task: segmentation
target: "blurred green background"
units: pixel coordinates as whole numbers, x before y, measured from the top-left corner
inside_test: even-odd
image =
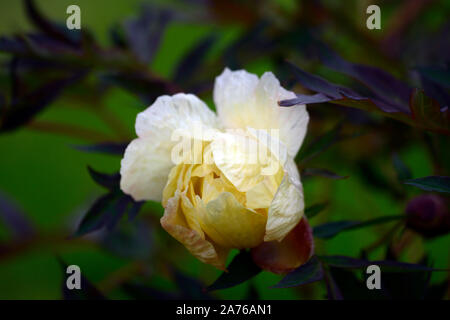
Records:
[[[83,152],[73,149],[73,145],[89,144],[88,140],[55,133],[44,132],[38,128],[24,126],[17,130],[0,135],[0,189],[18,204],[38,231],[38,239],[15,248],[12,254],[0,260],[0,299],[60,299],[64,273],[55,256],[60,255],[67,263],[79,265],[84,275],[111,298],[130,298],[119,286],[124,282],[140,279],[141,283],[168,292],[177,288],[166,264],[169,260],[184,274],[206,285],[211,284],[220,273],[212,267],[199,262],[155,223],[151,227],[152,232],[144,236],[149,246],[138,249],[133,258],[127,257],[95,243],[95,235],[76,240],[66,240],[95,199],[105,191],[93,182],[87,171],[88,165],[101,172],[116,172],[120,166],[120,157]],[[326,151],[313,164],[350,177],[344,180],[333,180],[316,177],[303,179],[306,206],[325,201],[329,202],[327,209],[312,221],[312,225],[337,220],[364,220],[383,215],[403,213],[408,198],[421,193],[418,189],[398,184],[392,162],[388,135],[379,135],[368,128],[362,136],[342,142]],[[37,116],[36,121],[58,123],[84,127],[102,133],[111,140],[116,141],[134,136],[134,125],[136,114],[146,107],[137,97],[116,86],[101,102],[103,112],[94,113],[82,102],[63,97]],[[212,31],[220,36],[206,58],[211,61],[220,57],[225,47],[241,35],[246,26],[238,22],[224,23],[199,20],[197,24],[191,21],[171,23],[164,32],[161,44],[150,66],[151,70],[163,78],[170,78],[177,63],[197,42]],[[41,0],[36,2],[43,13],[55,21],[64,22],[67,16],[65,12],[68,5],[76,3],[81,7],[82,27],[91,30],[101,45],[109,45],[109,33],[110,27],[138,14],[142,0],[106,1]],[[264,272],[250,281],[233,288],[212,293],[219,298],[238,299],[256,295],[262,299],[324,298],[324,287],[318,284],[289,289],[269,289],[282,277]],[[400,127],[399,131],[406,131],[397,151],[400,157],[411,170],[413,178],[433,175],[433,164],[422,135],[395,121],[373,116],[374,121]],[[403,77],[402,69],[394,64],[367,54],[368,47],[344,28],[335,28],[335,24],[342,26],[344,22],[335,21],[325,27],[325,35],[339,53],[350,61],[387,67],[390,72]],[[394,225],[384,224],[376,227],[343,233],[328,241],[316,240],[317,253],[358,256],[361,249],[369,246]],[[434,266],[444,268],[450,265],[450,234],[434,239],[425,241],[419,236],[414,236],[403,256],[404,261],[418,262],[426,251]],[[29,31],[33,29],[24,12],[21,1],[0,1],[0,35],[10,35]],[[305,144],[332,128],[343,116],[342,108],[332,105],[315,105],[309,108],[311,116],[310,127]],[[449,1],[435,1],[424,9],[410,28],[420,28],[425,32],[433,32],[449,19]],[[364,9],[370,1],[335,1],[322,1],[325,6],[345,13],[341,18],[363,30],[365,22]],[[160,204],[149,203],[144,206],[136,222],[121,221],[120,229],[137,228],[136,224],[156,222],[163,213]],[[306,9],[305,1],[280,0],[276,1],[261,1],[260,10],[267,8],[269,17],[272,8],[285,14]],[[365,169],[360,163],[366,163],[380,179],[388,182],[406,195],[399,200],[390,189],[373,186],[364,176]],[[262,56],[245,65],[246,69],[259,75],[273,69],[272,61]],[[387,24],[402,1],[380,1],[383,26]],[[0,223],[0,243],[14,243],[11,233]],[[333,80],[340,79],[336,73],[318,65],[314,71]],[[164,2],[164,5],[189,9],[190,3]],[[384,258],[385,249],[379,248],[372,253],[370,259]],[[432,277],[433,284],[441,281],[448,275],[436,272]],[[211,90],[203,96],[212,107]],[[115,119],[119,124],[111,127],[105,119]],[[160,260],[161,251],[168,249],[166,257]],[[0,53],[0,59],[6,59],[6,55]]]

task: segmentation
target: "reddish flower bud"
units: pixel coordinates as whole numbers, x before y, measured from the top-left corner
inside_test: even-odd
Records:
[[[424,194],[426,195],[421,195],[410,200],[406,208],[407,221],[406,224],[409,228],[421,234],[426,237],[433,237],[450,232],[450,213],[446,199],[440,196],[432,194]]]

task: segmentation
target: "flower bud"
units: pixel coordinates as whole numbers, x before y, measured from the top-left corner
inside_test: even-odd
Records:
[[[407,205],[406,210],[407,220],[406,225],[411,229],[421,234],[426,237],[435,237],[450,232],[450,214],[446,199],[440,196],[432,194],[427,194],[412,198]]]

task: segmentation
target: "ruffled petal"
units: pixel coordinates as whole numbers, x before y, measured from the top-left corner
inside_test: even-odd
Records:
[[[199,99],[195,96],[190,94],[177,94],[173,96],[161,96],[149,108],[138,114],[136,122],[136,131],[139,137],[131,142],[127,149],[121,163],[121,188],[125,193],[131,195],[136,201],[145,200],[162,201],[162,191],[167,181],[170,170],[181,159],[201,160],[203,146],[202,141],[211,139],[218,122],[214,113]],[[177,152],[178,160],[174,159],[174,152],[179,149],[182,151],[181,157]],[[189,141],[189,149],[185,151],[185,141]]]
[[[265,176],[273,175],[277,173],[280,167],[278,159],[271,154],[263,144],[253,137],[244,132],[240,133],[226,133],[218,135],[215,140],[211,142],[211,148],[215,164],[230,182],[241,192],[246,192],[264,180]]]
[[[177,191],[174,196],[168,200],[164,215],[161,219],[161,225],[167,232],[181,243],[197,258],[204,263],[210,264],[224,271],[226,260],[229,250],[212,243],[208,239],[203,237],[196,231],[190,228],[180,208],[180,193]]]
[[[226,67],[222,74],[217,77],[216,76],[213,94],[214,101],[218,115],[224,127],[229,128],[245,128],[248,121],[248,114],[242,112],[242,108],[246,108],[254,105],[255,95],[253,94],[258,83],[258,77],[244,70],[232,71],[227,68]],[[251,116],[254,117],[255,113]]]
[[[161,201],[163,189],[167,181],[169,172],[173,165],[168,156],[171,153],[166,144],[162,144],[158,141],[154,141],[149,138],[137,138],[130,143],[126,149],[124,157],[121,161],[121,167],[120,172],[121,176],[120,187],[125,193],[131,195],[135,201],[148,200]]]
[[[292,159],[289,159],[286,164],[284,176],[271,204],[269,208],[266,230],[264,241],[271,241],[275,240],[280,241],[295,227],[302,217],[304,213],[304,206],[303,189],[300,180],[298,170]]]
[[[259,245],[263,240],[265,230],[266,216],[262,213],[247,209],[237,201],[233,194],[227,192],[223,192],[215,199],[202,206],[202,202],[199,200],[201,208],[200,213],[200,224],[203,230],[214,242],[225,248],[250,248]]]
[[[314,251],[314,245],[312,231],[305,216],[303,217],[293,230],[280,242],[276,241],[264,242],[251,250],[252,257],[255,263],[263,269],[269,271],[276,273],[287,273],[297,268],[308,261]]]
[[[256,75],[250,74],[243,70],[233,71],[225,69],[223,73],[216,78],[214,90],[214,99],[218,112],[218,116],[224,127],[229,128],[250,128],[270,130],[271,129],[279,129],[280,140],[286,144],[290,156],[294,157],[298,151],[303,141],[307,128],[309,117],[305,105],[298,105],[290,107],[279,107],[278,101],[287,99],[296,98],[295,94],[282,88],[278,80],[271,72],[266,72],[259,80]]]

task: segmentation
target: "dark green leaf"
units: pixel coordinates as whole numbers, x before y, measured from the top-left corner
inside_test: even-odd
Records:
[[[404,218],[404,215],[394,215],[392,216],[385,216],[366,221],[360,222],[362,221],[341,221],[328,223],[317,226],[313,228],[313,233],[315,237],[327,239],[335,236],[341,232],[349,230],[352,230],[374,225],[382,223],[386,223]]]
[[[411,185],[427,191],[433,191],[437,192],[450,193],[450,177],[444,176],[430,176],[426,177],[420,178],[404,181],[405,184]]]
[[[237,255],[236,255],[227,268],[228,272],[222,273],[216,281],[206,289],[209,291],[224,289],[232,287],[242,283],[250,279],[260,273],[261,269],[253,262],[251,255],[248,251],[243,250]]]
[[[323,268],[319,259],[314,255],[307,263],[301,266],[295,270],[289,273],[278,283],[271,288],[285,288],[299,286],[322,280],[324,275]]]
[[[328,206],[328,203],[319,203],[308,207],[305,209],[304,213],[307,218],[310,219],[315,216],[323,210]]]

